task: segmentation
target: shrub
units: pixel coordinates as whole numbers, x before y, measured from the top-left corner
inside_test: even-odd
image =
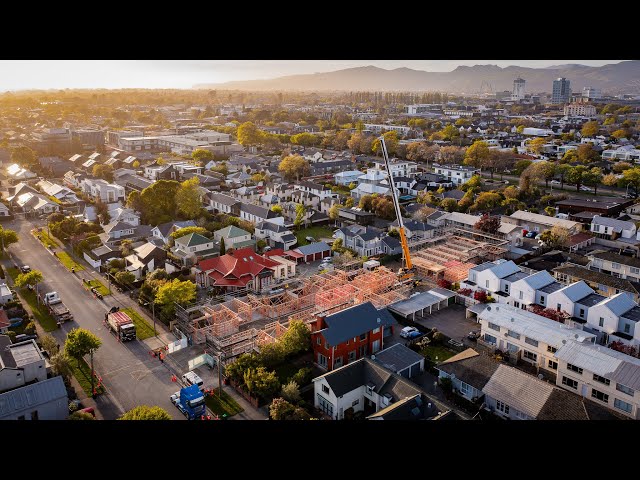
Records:
[[[308,384],[311,380],[312,370],[313,369],[305,367],[298,370],[291,378],[291,380],[296,382],[299,386],[303,386]]]
[[[437,281],[438,288],[439,287],[447,289],[451,289],[452,287],[452,283],[449,281],[443,278],[442,278]]]
[[[24,329],[24,333],[28,335],[32,335],[35,333],[36,329],[35,323],[32,321],[30,321],[25,327]]]

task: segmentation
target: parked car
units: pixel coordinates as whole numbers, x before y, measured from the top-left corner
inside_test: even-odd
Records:
[[[306,236],[305,239],[306,241],[311,242],[315,242],[317,241],[313,238],[315,237],[310,236]]]
[[[403,338],[411,339],[421,335],[421,332],[416,328],[411,326],[407,326],[402,329],[399,335]]]
[[[593,189],[589,187],[583,185],[583,186],[580,187],[580,191],[591,192],[593,191]]]
[[[263,252],[267,252],[271,250],[273,248],[269,246],[265,246],[263,250]]]
[[[525,234],[526,238],[535,238],[537,236],[538,232],[533,231],[529,231],[526,235]]]
[[[480,336],[480,331],[472,331],[468,333],[467,338],[471,340],[477,340]]]
[[[23,273],[27,273],[31,271],[31,267],[28,265],[24,265],[20,267],[20,269],[22,272]]]
[[[561,182],[557,180],[551,180],[549,183],[553,185],[561,185]]]

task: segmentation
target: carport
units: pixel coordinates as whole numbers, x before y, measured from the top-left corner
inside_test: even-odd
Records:
[[[406,378],[412,378],[418,375],[424,371],[424,364],[425,358],[421,355],[401,344],[396,344],[372,355],[373,360],[388,369]]]
[[[416,312],[423,316],[427,310],[430,315],[434,310],[438,311],[447,306],[451,303],[455,302],[456,293],[450,290],[442,288],[437,288],[429,291],[420,293],[408,299],[389,305],[387,308],[391,311],[405,318],[410,318],[415,321]]]

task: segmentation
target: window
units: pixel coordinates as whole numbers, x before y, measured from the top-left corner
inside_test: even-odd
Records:
[[[601,376],[597,375],[598,374],[593,374],[593,380],[604,384],[608,386],[609,384],[610,386],[610,380]]]
[[[619,383],[616,384],[616,389],[619,391],[631,396],[633,396],[635,392],[634,390],[626,386]]]
[[[608,402],[609,395],[592,388],[592,392],[591,397],[599,400],[605,403],[609,403]]]
[[[579,316],[580,318],[584,318],[585,312],[585,310],[581,308],[579,312]]]
[[[630,324],[625,324],[624,327],[624,333],[630,333]]]
[[[320,336],[318,336],[317,339],[317,345],[321,345],[322,344],[322,340]]]
[[[517,308],[521,307],[520,306],[519,302],[515,301],[514,302],[514,306]]]
[[[460,385],[460,392],[464,395],[469,395],[471,392],[471,386],[463,382],[461,382]]]
[[[373,387],[368,385],[365,387],[366,393],[367,395],[371,396],[373,393]]]
[[[31,413],[31,420],[38,420],[39,418],[38,411],[36,410],[32,412]]]
[[[519,291],[519,299],[523,299],[523,291]]]
[[[630,267],[630,273],[637,275],[640,274],[640,269],[635,267]]]
[[[526,343],[535,347],[538,347],[539,343],[537,340],[532,339],[528,337],[525,337],[525,343]]]
[[[333,417],[333,404],[326,399],[320,395],[318,393],[318,408],[322,411],[329,416]]]
[[[318,356],[318,364],[323,367],[326,367],[327,365],[327,357],[319,353]]]
[[[507,350],[514,353],[518,351],[518,347],[517,346],[507,342]]]
[[[543,305],[544,305],[545,301],[545,297],[541,295],[540,298],[540,304]]]
[[[484,337],[485,342],[495,345],[497,344],[497,340],[495,336],[490,335],[486,333],[485,332]]]
[[[508,293],[509,293],[509,285],[507,284],[505,284],[504,289],[505,292]]]
[[[583,373],[583,369],[581,368],[568,363],[567,365],[567,369],[568,369],[575,372],[579,374],[581,374]]]
[[[599,319],[599,326],[602,327],[604,326],[604,319],[605,318],[601,317]]]
[[[501,412],[502,412],[507,415],[509,414],[509,406],[498,400],[496,402],[496,409]]]
[[[476,281],[476,273],[472,273],[471,276],[471,281],[475,283]]]
[[[562,384],[569,387],[577,390],[578,386],[578,381],[572,379],[565,376],[563,376],[562,380]]]
[[[554,353],[557,351],[557,348],[553,347],[549,345],[547,347],[547,352]]]
[[[616,269],[616,270],[621,268],[621,264],[614,262],[612,262],[612,269]]]
[[[519,340],[520,338],[520,334],[517,333],[510,330],[507,331],[507,336],[514,338]]]
[[[524,350],[523,353],[523,357],[530,360],[535,361],[537,361],[537,354]]]
[[[627,413],[631,413],[632,411],[632,405],[616,398],[615,400],[614,398],[614,407],[619,409]]]
[[[548,368],[553,369],[551,370],[556,370],[558,369],[558,365],[557,362],[550,360],[548,360]]]
[[[359,338],[361,341],[366,339],[367,334],[366,333],[362,333],[364,334],[361,334]]]
[[[352,402],[352,407],[354,407],[359,404],[359,399],[357,399]]]
[[[561,312],[562,305],[559,303],[558,302],[556,309],[557,308],[558,313],[560,310]]]
[[[328,386],[323,384],[322,387],[323,394],[324,393],[329,394],[330,392],[330,390]]]
[[[350,351],[348,355],[348,358],[350,362],[355,360],[356,358],[356,350],[352,350],[354,351]]]
[[[526,420],[527,418],[526,414],[524,414],[524,413],[514,409],[513,412],[516,418],[523,420]]]
[[[485,282],[485,286],[488,290],[489,286],[489,280],[486,280]]]
[[[488,324],[488,328],[489,328],[498,332],[500,332],[500,326],[490,322]]]

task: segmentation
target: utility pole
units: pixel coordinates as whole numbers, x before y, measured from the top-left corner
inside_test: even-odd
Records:
[[[219,392],[218,393],[221,397],[223,385],[221,379],[222,375],[221,374],[222,364],[221,362],[222,352],[219,352],[218,355],[218,366],[217,364],[218,370]]]
[[[157,336],[156,329],[155,309],[155,302],[152,298],[151,302],[152,310],[152,315],[154,332],[154,336],[158,337]]]

